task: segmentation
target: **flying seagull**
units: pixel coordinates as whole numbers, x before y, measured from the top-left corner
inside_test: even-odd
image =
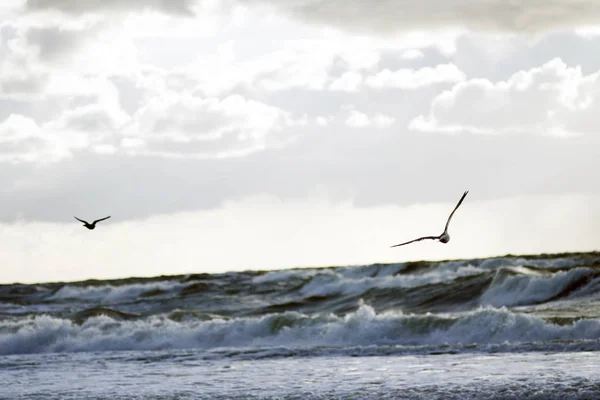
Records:
[[[468,193],[468,191],[465,191],[461,198],[448,218],[446,223],[445,228],[442,234],[438,236],[428,236],[422,237],[406,242],[392,246],[390,247],[396,247],[427,239],[438,240],[442,243],[447,243],[450,239],[448,232],[448,227],[451,219],[453,215],[458,208],[461,204]]]
[[[92,230],[95,228],[96,223],[110,218],[110,216],[107,216],[107,217],[96,220],[91,223],[91,224],[86,221],[83,220],[76,217],[73,217],[77,220],[83,223],[83,227],[84,225],[87,229]]]

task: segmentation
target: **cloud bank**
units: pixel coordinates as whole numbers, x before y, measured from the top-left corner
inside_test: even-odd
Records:
[[[495,0],[480,1],[476,0],[425,0],[421,1],[401,0],[381,0],[374,3],[369,0],[331,0],[327,1],[315,0],[289,0],[277,2],[267,2],[260,0],[241,0],[242,5],[256,3],[271,4],[282,12],[302,20],[359,32],[381,34],[388,34],[418,30],[435,30],[453,28],[483,31],[496,31],[535,34],[554,30],[567,29],[587,25],[596,25],[600,23],[600,9],[596,0],[539,0],[517,1]]]
[[[175,15],[180,16],[193,16],[193,5],[198,2],[194,0],[146,0],[142,1],[132,0],[33,0],[27,0],[25,4],[26,9],[30,11],[38,11],[55,10],[77,15],[91,12],[122,11],[126,12],[131,11],[153,10]]]
[[[535,34],[553,30],[570,29],[583,26],[600,24],[600,8],[595,0],[540,0],[518,1],[492,0],[485,1],[469,0],[424,0],[416,2],[409,0],[381,0],[374,4],[371,0],[288,0],[276,1],[254,0],[232,0],[223,2],[220,6],[221,10],[232,12],[236,6],[270,8],[303,21],[364,33],[386,34],[420,30],[435,30],[453,28],[483,31],[496,31]],[[28,11],[38,11],[53,10],[78,15],[93,12],[138,12],[146,10],[152,10],[175,16],[193,16],[197,6],[214,5],[214,0],[150,0],[142,2],[134,0],[27,0],[25,6]]]

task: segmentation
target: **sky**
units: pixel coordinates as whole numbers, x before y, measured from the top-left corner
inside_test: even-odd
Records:
[[[474,1],[454,0],[327,0],[7,0],[0,8],[0,283],[33,282],[315,266],[346,265],[596,250],[600,248],[600,9],[593,0]],[[465,190],[471,191],[452,219],[449,244],[425,241],[398,248],[389,246],[424,235],[440,234],[450,211]],[[72,217],[91,220],[112,215],[91,232]]]

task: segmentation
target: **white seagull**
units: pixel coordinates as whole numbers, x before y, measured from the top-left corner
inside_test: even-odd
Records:
[[[453,215],[458,208],[461,204],[468,193],[468,191],[465,191],[461,198],[448,218],[446,223],[445,228],[442,234],[438,236],[428,236],[422,237],[406,242],[392,246],[390,247],[396,247],[427,239],[438,240],[442,243],[446,243],[450,241],[450,236],[448,233],[448,227],[451,219]]]
[[[103,221],[111,217],[109,216],[93,221],[91,224],[86,221],[83,220],[76,217],[73,217],[77,220],[83,223],[83,226],[90,230],[92,230],[94,229],[97,222]]]

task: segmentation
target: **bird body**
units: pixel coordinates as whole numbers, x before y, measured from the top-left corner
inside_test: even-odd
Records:
[[[110,216],[109,216],[93,221],[92,223],[88,223],[87,221],[74,217],[77,220],[83,223],[83,226],[90,230],[96,229],[95,228],[95,226],[97,222],[103,221],[110,218]]]
[[[437,240],[442,243],[448,243],[450,240],[450,236],[448,233],[448,227],[451,220],[455,212],[462,203],[464,199],[468,193],[468,191],[465,191],[461,198],[448,218],[443,233],[438,236],[428,236],[422,237],[406,242],[392,246],[390,247],[397,247],[423,240],[427,240],[429,239],[433,240]]]
[[[442,243],[448,243],[450,239],[450,235],[446,232],[445,232],[439,237],[439,241]]]

